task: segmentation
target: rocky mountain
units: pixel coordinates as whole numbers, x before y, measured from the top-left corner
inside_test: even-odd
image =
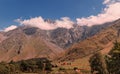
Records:
[[[111,26],[107,27],[96,34],[84,40],[74,44],[67,50],[64,56],[62,56],[62,60],[69,60],[81,58],[88,55],[92,54],[98,51],[100,51],[104,54],[107,54],[110,50],[112,48],[113,44],[114,41],[117,40],[119,41],[120,39],[120,19],[116,21],[112,23],[111,22]]]
[[[45,57],[51,59],[55,58],[55,57],[59,56],[59,54],[65,50],[62,49],[65,49],[69,47],[75,43],[78,42],[80,42],[86,39],[87,38],[92,36],[96,34],[103,29],[109,26],[111,24],[103,24],[105,25],[100,25],[89,27],[88,26],[84,26],[74,25],[74,27],[70,29],[62,28],[58,28],[54,30],[42,30],[38,28],[34,27],[26,26],[21,26],[14,30],[12,30],[8,32],[1,32],[0,35],[0,61],[8,61],[12,60],[17,61],[25,59],[38,58]],[[52,23],[50,20],[48,22]]]
[[[17,61],[25,59],[38,58],[45,57],[51,59],[52,59],[57,56],[59,56],[57,55],[63,51],[63,49],[52,43],[48,41],[42,37],[43,35],[39,33],[39,29],[38,28],[30,27],[20,27],[16,29],[2,34],[7,38],[1,42],[0,45],[0,61],[8,61],[12,60]]]
[[[3,36],[4,35],[0,34],[0,43],[3,39]]]
[[[89,27],[88,26],[84,26],[74,25],[74,28],[69,29],[61,28],[56,29],[52,31],[51,32],[49,36],[51,36],[48,38],[50,38],[52,43],[54,43],[59,46],[63,48],[67,48],[73,44],[75,43],[83,40],[94,35],[103,29],[109,26],[110,25],[112,25],[110,23],[106,23],[102,25],[96,25]]]
[[[5,39],[7,38],[1,33],[0,34],[0,43]]]

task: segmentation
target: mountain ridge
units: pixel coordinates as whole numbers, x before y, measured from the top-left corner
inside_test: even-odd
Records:
[[[120,30],[120,19],[112,23],[112,25],[102,30],[96,34],[91,37],[88,38],[80,42],[73,44],[66,52],[64,56],[61,57],[63,57],[62,60],[71,60],[81,58],[88,55],[92,54],[98,51],[100,51],[104,54],[107,54],[110,49],[112,48],[113,44],[113,43],[115,40],[119,40]]]
[[[16,61],[29,59],[34,58],[41,58],[45,57],[50,59],[54,59],[58,57],[60,56],[58,55],[64,55],[64,53],[65,49],[69,48],[71,46],[77,46],[75,45],[79,42],[84,42],[82,46],[86,46],[85,45],[86,42],[83,41],[88,40],[89,40],[89,38],[99,33],[99,31],[100,31],[110,26],[109,22],[108,24],[93,26],[92,27],[82,26],[75,25],[74,28],[68,29],[62,28],[58,28],[54,30],[42,30],[38,28],[29,26],[21,26],[13,30],[6,32],[4,32],[0,33],[0,54],[0,61],[9,61],[13,60]],[[86,52],[81,51],[83,56],[84,55],[86,55],[88,51],[90,51],[91,50],[86,50]],[[74,55],[74,51],[69,50],[71,51],[67,53],[71,53],[69,54],[73,53]],[[69,57],[69,56],[67,56],[63,58]],[[71,58],[75,57],[77,56],[73,56]],[[76,48],[75,51],[77,51]],[[77,52],[76,55],[78,55]],[[80,58],[81,56],[81,55],[79,56]],[[2,57],[3,56],[5,57]]]

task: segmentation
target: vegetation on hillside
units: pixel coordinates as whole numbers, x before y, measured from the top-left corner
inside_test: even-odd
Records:
[[[42,59],[37,59],[23,60],[18,62],[14,62],[12,61],[9,63],[1,62],[0,65],[0,74],[12,74],[25,72],[26,73],[38,73],[44,71],[51,71],[52,65],[50,61],[45,58],[40,58]]]
[[[108,71],[112,74],[120,74],[120,63],[119,65],[120,61],[120,43],[116,41],[114,44],[114,46],[110,52],[108,57],[107,55],[106,58],[106,59],[108,67]]]
[[[90,59],[91,73],[95,73],[96,72],[98,74],[120,74],[120,63],[119,65],[120,61],[120,42],[117,42],[117,40],[114,44],[114,46],[111,51],[110,51],[108,55],[103,56],[102,54],[98,53],[94,54]]]
[[[97,74],[99,71],[99,74],[108,74],[108,71],[106,69],[106,63],[102,55],[100,54],[102,53],[97,53],[93,55],[90,60],[91,72],[94,73],[96,72]]]

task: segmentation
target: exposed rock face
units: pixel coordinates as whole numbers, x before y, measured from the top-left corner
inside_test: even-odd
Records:
[[[27,35],[32,35],[36,33],[37,29],[38,28],[31,27],[33,28],[27,28],[22,31]]]
[[[3,36],[4,35],[0,34],[0,43],[3,39]]]
[[[50,30],[46,31],[47,30],[42,30],[38,28],[27,26],[23,26],[19,27],[16,29],[8,32],[2,33],[0,33],[0,61],[8,61],[12,60],[16,61],[25,59],[38,58],[45,57],[50,59],[54,59],[56,57],[60,55],[58,54],[64,51],[63,49],[70,47],[73,44],[77,42],[85,40],[85,39],[94,35],[100,31],[104,28],[108,26],[109,25],[92,26],[93,27],[82,26],[74,25],[74,28],[68,29],[62,28],[58,28],[54,30]],[[83,51],[85,50],[81,50],[81,51],[83,55],[86,54],[88,50],[86,50],[86,53]],[[71,54],[74,50],[72,51],[70,51],[69,54]],[[78,51],[79,50],[75,48],[75,50],[76,51]],[[105,42],[100,41],[103,43]]]
[[[63,28],[59,28],[55,30],[51,33],[51,36],[52,42],[58,45],[63,48],[66,47],[67,47],[76,42],[80,40],[78,39],[83,39],[81,38],[84,31],[82,27],[77,28],[76,26],[76,28],[68,29]]]
[[[0,43],[5,39],[7,38],[1,33],[0,34]]]
[[[83,40],[94,35],[103,29],[109,26],[109,24],[105,24],[103,25],[99,25],[90,27],[84,26],[76,26],[78,25],[74,26],[75,27],[70,29],[60,28],[56,29],[51,32],[50,35],[51,42],[52,42],[59,46],[63,48],[66,48],[75,43]]]
[[[102,30],[93,36],[86,39],[77,43],[72,45],[67,51],[64,56],[64,58],[62,57],[63,60],[70,60],[80,58],[85,56],[88,55],[92,54],[98,51],[100,51],[104,54],[107,54],[109,52],[113,45],[113,42],[116,40],[120,41],[119,33],[120,27],[120,20],[118,20],[114,22],[111,24],[112,25]]]
[[[36,28],[26,27],[27,28],[23,27],[21,27],[15,30],[4,33],[3,35],[7,37],[7,38],[0,43],[0,61],[8,61],[12,60],[17,61],[25,59],[37,58],[41,58],[43,57],[51,59],[53,59],[58,56],[59,56],[59,55],[63,50],[63,49],[56,45],[50,42],[42,37],[44,35],[38,34],[40,32],[36,32],[40,29]]]

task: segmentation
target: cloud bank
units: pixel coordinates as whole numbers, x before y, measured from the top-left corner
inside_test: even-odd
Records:
[[[17,26],[13,25],[12,25],[8,27],[3,30],[5,32],[7,32],[13,30],[17,28]]]
[[[37,27],[43,30],[51,30],[55,29],[59,27],[61,28],[65,28],[69,29],[73,27],[74,22],[70,20],[71,19],[67,17],[63,17],[59,20],[55,20],[53,23],[51,20],[46,21],[40,16],[38,17],[37,17],[25,20],[19,19],[15,20],[18,22],[22,25],[30,26]]]
[[[28,19],[17,19],[16,21],[22,25],[26,26],[30,26],[39,28],[43,30],[52,30],[58,28],[65,28],[69,29],[73,27],[74,24],[78,24],[80,26],[86,25],[87,26],[98,25],[103,24],[105,23],[114,21],[120,18],[120,9],[119,11],[120,7],[120,0],[104,0],[103,3],[105,6],[105,7],[99,14],[95,16],[96,15],[92,15],[88,17],[76,18],[76,21],[75,22],[71,21],[72,20],[68,17],[62,17],[61,19],[52,21],[51,20],[47,20],[47,21],[41,17],[41,16]],[[9,27],[4,29],[5,32],[7,32],[16,28],[18,27],[14,25],[12,25]]]
[[[106,6],[106,8],[102,9],[104,10],[100,12],[102,13],[100,13],[96,16],[92,15],[88,17],[84,18],[86,17],[80,18],[75,19],[77,20],[77,24],[83,26],[81,25],[85,25],[89,26],[102,24],[107,22],[111,22],[116,20],[120,18],[120,9],[119,11],[120,7],[120,0],[104,0],[103,4],[107,5]]]

